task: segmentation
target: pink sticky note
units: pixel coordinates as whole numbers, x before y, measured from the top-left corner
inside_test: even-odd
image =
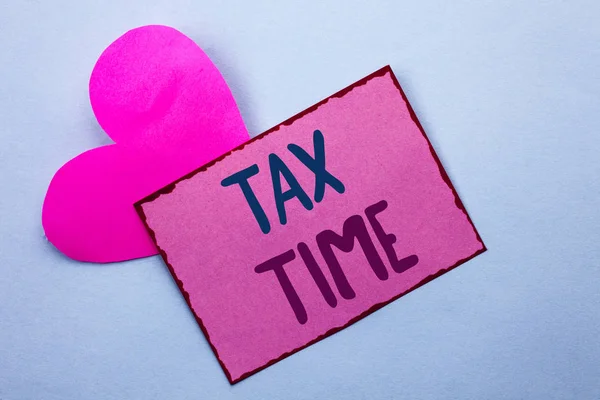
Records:
[[[42,221],[47,238],[63,253],[77,260],[95,262],[115,262],[158,254],[156,249],[135,212],[132,203],[155,191],[201,164],[208,162],[246,141],[249,137],[230,90],[216,67],[206,55],[192,40],[173,28],[162,26],[145,26],[129,31],[115,41],[102,53],[93,70],[89,86],[91,105],[100,125],[116,143],[84,152],[63,165],[52,179],[43,206]]]
[[[140,201],[136,207],[211,345],[229,380],[234,383],[344,328],[401,296],[485,251],[484,246],[390,68],[385,67]]]

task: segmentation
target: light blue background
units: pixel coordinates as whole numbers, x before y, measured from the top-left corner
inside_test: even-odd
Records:
[[[149,0],[41,1],[3,0],[0,9],[0,399],[578,399],[600,400],[600,161],[600,3],[596,0],[561,1],[437,0],[399,1],[245,1]],[[388,63],[393,67],[490,251],[347,329],[234,386],[230,386],[166,268],[158,257],[111,265],[92,265],[69,261],[46,242],[40,222],[40,208],[50,178],[65,161],[90,148],[109,143],[94,119],[87,96],[88,76],[98,56],[108,44],[130,28],[151,23],[171,24],[193,38],[212,58],[230,84],[249,130],[254,136]]]

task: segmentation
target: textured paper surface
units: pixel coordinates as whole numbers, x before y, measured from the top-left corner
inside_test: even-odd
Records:
[[[179,180],[136,204],[137,208],[231,382],[236,382],[300,349],[337,331],[413,289],[482,252],[485,248],[390,69],[386,67]],[[344,299],[315,241],[319,233],[328,229],[342,235],[344,222],[351,216],[361,216],[388,275],[386,280],[375,274],[357,241],[352,252],[334,251],[354,295]],[[285,202],[287,221],[285,225],[279,224],[269,163],[269,154],[275,154],[287,165],[312,202],[312,210],[307,210],[297,198]],[[316,175],[288,149],[294,143],[315,159],[314,130],[323,134],[327,170],[344,184],[343,194],[326,184],[322,202],[313,201]],[[382,201],[387,201],[387,208],[375,216],[387,233],[396,236],[393,246],[398,258],[417,256],[418,263],[400,274],[394,271],[374,228],[365,215],[365,209]],[[292,249],[296,258],[286,264],[284,270],[306,312],[306,321],[300,322],[273,271],[257,273],[255,268],[270,259]],[[255,163],[260,171],[248,180],[269,221],[270,231],[264,234],[238,185],[223,187],[222,180]],[[328,297],[323,295],[299,254],[298,243],[305,243],[332,290]]]
[[[213,63],[193,41],[175,29],[163,26],[144,26],[125,33],[103,52],[93,70],[89,87],[91,104],[98,121],[107,134],[117,143],[88,151],[67,162],[53,177],[43,205],[42,220],[46,236],[61,252],[74,259],[93,262],[120,261],[157,254],[156,249],[136,214],[132,204],[202,164],[210,161],[247,140],[249,136],[227,85]]]

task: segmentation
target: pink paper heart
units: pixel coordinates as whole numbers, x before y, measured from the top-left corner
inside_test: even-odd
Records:
[[[249,136],[229,88],[216,67],[193,41],[175,29],[164,26],[144,26],[127,32],[113,43],[102,53],[93,70],[89,86],[92,108],[101,126],[116,143],[87,151],[69,161],[58,170],[48,188],[42,211],[42,222],[47,238],[63,253],[76,260],[92,262],[110,262],[127,260],[158,254],[156,249],[133,207],[133,203],[248,140]]]

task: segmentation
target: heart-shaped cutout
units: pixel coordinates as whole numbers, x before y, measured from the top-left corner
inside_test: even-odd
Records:
[[[157,250],[134,209],[133,203],[248,140],[249,136],[230,90],[218,70],[206,55],[192,40],[173,28],[154,25],[130,30],[114,42],[102,53],[92,72],[89,88],[92,108],[102,128],[116,143],[87,151],[69,161],[58,170],[48,188],[42,211],[42,222],[47,238],[56,248],[73,259],[91,262],[111,262],[128,260],[157,254]]]

